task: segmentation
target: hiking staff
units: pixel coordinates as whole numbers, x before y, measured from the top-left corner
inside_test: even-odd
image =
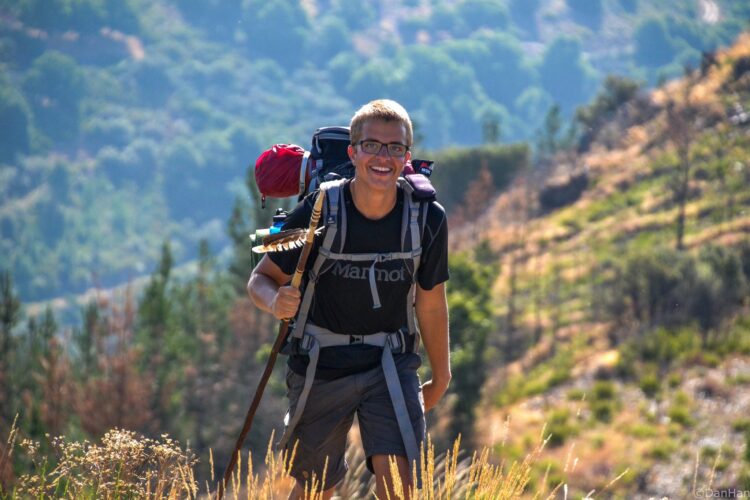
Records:
[[[269,379],[277,357],[287,337],[290,319],[282,319],[279,324],[278,333],[264,371],[255,393],[254,397],[246,415],[244,425],[238,438],[218,490],[218,500],[222,499],[226,488],[238,459],[238,455],[251,426],[266,385]],[[322,208],[325,192],[321,190],[313,207],[308,230],[304,234],[304,243],[291,284],[292,288],[299,289],[310,251],[312,247]],[[275,249],[266,243],[262,251],[272,251],[287,248],[286,242]]]

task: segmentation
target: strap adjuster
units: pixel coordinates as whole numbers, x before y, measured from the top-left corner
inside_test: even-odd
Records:
[[[308,354],[312,347],[315,340],[313,336],[305,333],[300,340],[299,346],[299,350],[300,354]]]
[[[364,336],[362,335],[349,335],[349,343],[350,345],[355,344],[363,344],[364,342]]]
[[[392,253],[383,253],[381,254],[377,254],[377,256],[375,259],[376,262],[381,263],[390,260],[392,260]]]
[[[398,330],[398,331],[388,334],[386,342],[389,347],[393,353],[404,353],[405,344],[402,330]]]

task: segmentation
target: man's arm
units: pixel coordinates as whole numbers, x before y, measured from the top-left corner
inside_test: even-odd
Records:
[[[291,275],[288,275],[265,254],[260,262],[252,272],[247,287],[248,294],[255,305],[261,309],[272,314],[279,320],[294,317],[300,304],[301,296],[299,290],[287,285],[291,280]]]
[[[447,390],[451,377],[449,343],[448,309],[445,291],[445,283],[440,283],[430,290],[426,290],[417,285],[416,300],[416,311],[423,342],[432,371],[432,379],[423,384],[422,388],[426,412],[434,407]]]

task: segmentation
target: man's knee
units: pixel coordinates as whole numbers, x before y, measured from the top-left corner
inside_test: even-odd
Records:
[[[289,496],[289,500],[301,500],[304,498],[305,490],[304,486],[297,482],[295,486]],[[322,500],[329,500],[333,495],[335,488],[331,488],[322,492]]]
[[[376,476],[391,477],[391,462],[395,460],[395,464],[399,473],[403,481],[409,481],[412,472],[409,469],[407,457],[403,456],[385,455],[372,455],[371,460],[373,470]]]

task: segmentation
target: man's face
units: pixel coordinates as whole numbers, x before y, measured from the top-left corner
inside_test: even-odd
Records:
[[[367,190],[378,191],[393,190],[402,172],[406,162],[410,159],[410,152],[406,150],[403,156],[389,154],[387,146],[383,146],[377,154],[366,152],[363,148],[362,141],[376,141],[385,145],[392,144],[406,145],[407,140],[405,127],[400,123],[396,121],[368,120],[363,125],[360,143],[353,146],[349,146],[348,151],[351,160],[355,167],[355,177],[358,184],[366,186]]]

